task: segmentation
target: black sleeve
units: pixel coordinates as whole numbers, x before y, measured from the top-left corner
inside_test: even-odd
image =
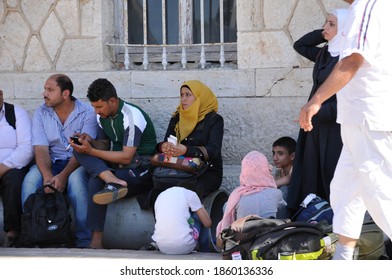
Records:
[[[320,122],[335,122],[337,118],[337,104],[336,95],[334,95],[331,97],[322,104],[320,109],[318,113],[318,117]]]
[[[160,148],[163,142],[167,142],[168,137],[171,135],[176,135],[175,132],[175,126],[178,121],[178,113],[177,115],[173,117],[170,119],[168,127],[164,138],[161,142],[157,143],[156,148],[157,152],[162,152]]]
[[[206,134],[206,138],[204,146],[208,154],[209,160],[213,160],[219,156],[221,151],[223,138],[224,128],[224,121],[222,117],[218,114],[213,114],[211,118],[207,121],[206,121],[208,125],[208,129],[204,133]],[[191,145],[187,145],[187,151],[186,156],[193,157],[197,157],[204,158],[202,151],[196,146]]]
[[[303,36],[295,42],[293,46],[294,48],[299,54],[312,61],[313,61],[314,63],[321,48],[322,47],[316,47],[320,44],[327,41],[323,38],[322,33],[322,29],[318,29],[308,33]]]

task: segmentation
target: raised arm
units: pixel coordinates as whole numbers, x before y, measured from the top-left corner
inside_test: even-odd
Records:
[[[322,35],[322,29],[318,29],[308,33],[303,36],[295,42],[293,46],[296,51],[301,55],[310,60],[314,62],[316,60],[317,56],[320,51],[321,47],[317,47],[322,43],[327,42]]]

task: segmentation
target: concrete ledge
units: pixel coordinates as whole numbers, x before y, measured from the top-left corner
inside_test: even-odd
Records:
[[[109,205],[106,220],[104,231],[104,247],[108,249],[129,249],[138,250],[143,246],[148,244],[152,241],[151,237],[154,231],[155,221],[152,210],[142,210],[139,205],[135,197],[128,199],[122,199]],[[216,227],[223,215],[223,204],[228,200],[229,193],[226,189],[222,188],[203,199],[203,203],[212,220],[213,224],[210,229],[204,229],[200,234],[200,240],[207,240],[210,253],[219,251],[211,241],[215,235],[215,231]],[[3,244],[6,233],[2,230],[4,221],[3,214],[4,214],[2,201],[0,199],[0,248]]]
[[[154,231],[155,221],[152,210],[147,211],[140,209],[139,205],[135,197],[128,199],[122,199],[109,205],[105,224],[103,244],[105,248],[112,249],[139,249],[143,246],[148,244],[152,241],[151,237]],[[200,240],[205,240],[209,245],[210,251],[217,251],[215,244],[211,243],[212,238],[215,237],[215,231],[216,227],[223,215],[223,206],[228,198],[228,192],[224,188],[212,193],[203,200],[203,203],[212,220],[213,224],[210,229],[204,229],[200,234]]]

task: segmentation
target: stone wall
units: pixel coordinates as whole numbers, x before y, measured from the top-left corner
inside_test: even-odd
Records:
[[[186,79],[199,79],[211,87],[218,96],[220,111],[225,120],[225,131],[223,147],[225,170],[224,186],[230,189],[238,184],[239,166],[242,157],[253,148],[263,152],[271,159],[271,144],[276,138],[287,135],[296,139],[299,127],[296,121],[300,107],[306,102],[311,86],[312,64],[295,53],[292,47],[293,42],[306,32],[321,27],[329,10],[348,6],[343,0],[237,0],[238,42],[237,67],[212,68],[201,70],[170,70],[126,71],[122,69],[116,69],[113,63],[113,53],[105,44],[113,42],[114,30],[114,2],[124,0],[0,0],[0,87],[4,92],[6,101],[22,105],[31,113],[42,103],[43,84],[50,74],[61,72],[70,76],[75,86],[75,96],[84,99],[88,85],[97,78],[106,77],[114,83],[121,97],[143,107],[150,115],[155,124],[160,141],[163,137],[170,115],[178,104],[179,85]]]

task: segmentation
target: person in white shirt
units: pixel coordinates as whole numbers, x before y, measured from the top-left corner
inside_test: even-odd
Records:
[[[152,238],[156,243],[160,251],[165,254],[189,254],[194,250],[198,243],[199,231],[195,222],[195,218],[198,218],[203,225],[207,228],[211,227],[212,222],[206,210],[202,204],[200,199],[195,192],[183,187],[174,186],[160,193],[154,205],[156,223],[154,233]],[[192,215],[193,211],[197,216]]]
[[[22,212],[21,193],[21,188],[24,177],[28,170],[28,166],[33,158],[32,136],[31,129],[31,120],[27,112],[19,106],[10,104],[4,102],[3,91],[0,89],[0,131],[1,135],[0,140],[0,193],[2,197],[4,212],[4,225],[3,229],[6,233],[5,240],[2,247],[13,247],[21,230],[21,216]],[[12,120],[6,118],[12,114]]]
[[[353,259],[355,246],[360,235],[365,214],[367,210],[375,222],[389,238],[392,238],[392,112],[392,53],[390,49],[392,40],[389,34],[392,21],[390,14],[392,10],[392,0],[344,0],[351,4],[344,32],[340,58],[331,74],[307,104],[301,109],[299,121],[301,127],[306,131],[312,130],[312,118],[318,111],[322,103],[337,91],[338,116],[337,120],[341,125],[341,131],[343,147],[331,184],[331,194],[330,199],[334,214],[333,223],[333,231],[339,235],[339,240],[333,258],[335,260],[348,260]]]

